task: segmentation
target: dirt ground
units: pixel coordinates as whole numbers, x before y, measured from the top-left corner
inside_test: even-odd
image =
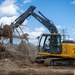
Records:
[[[61,66],[57,66],[59,67],[55,66],[47,66],[49,67],[42,65],[44,64],[38,64],[34,62],[35,59],[37,55],[37,47],[31,46],[33,45],[27,44],[27,43],[22,41],[18,46],[12,45],[11,44],[5,45],[4,46],[6,50],[6,57],[2,59],[0,59],[0,75],[74,75],[75,73],[75,67],[67,67],[63,66],[65,67]]]

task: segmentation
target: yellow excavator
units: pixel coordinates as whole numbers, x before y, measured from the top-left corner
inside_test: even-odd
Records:
[[[26,12],[24,13],[25,19],[29,17],[31,15],[46,27],[50,32],[49,34],[43,34],[40,36],[38,50],[38,54],[41,56],[38,56],[35,60],[35,62],[39,63],[43,63],[48,66],[50,65],[53,66],[74,66],[75,64],[75,42],[71,40],[65,40],[61,42],[61,35],[59,34],[57,29],[53,22],[47,18],[39,11],[37,12],[41,15],[36,14],[34,11],[34,9],[37,7],[33,6],[30,6]]]

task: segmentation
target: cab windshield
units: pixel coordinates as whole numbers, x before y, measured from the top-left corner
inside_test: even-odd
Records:
[[[51,40],[50,41],[52,45],[57,45],[61,43],[61,40],[59,36],[55,35],[53,35],[52,37],[51,35]]]
[[[39,47],[39,51],[44,51],[46,47],[49,51],[50,46],[57,46],[61,45],[61,40],[59,35],[44,35],[46,36],[42,36],[40,40]]]

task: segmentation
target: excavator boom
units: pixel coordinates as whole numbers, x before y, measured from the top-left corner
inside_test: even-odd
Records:
[[[11,26],[13,29],[18,27],[30,16],[32,16],[45,26],[49,31],[51,33],[58,33],[57,29],[53,23],[53,22],[48,19],[39,11],[37,12],[42,16],[40,16],[34,12],[34,11],[36,7],[34,6],[30,6],[27,10],[26,12],[25,12],[21,15],[13,22],[12,21]]]
[[[53,23],[49,20],[47,20],[38,15],[34,12],[33,11],[32,16],[35,18],[41,23],[48,29],[50,33],[58,33],[57,29]]]

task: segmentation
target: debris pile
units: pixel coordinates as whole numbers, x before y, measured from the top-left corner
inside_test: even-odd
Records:
[[[17,46],[9,44],[3,46],[6,48],[4,48],[6,57],[4,58],[10,58],[14,60],[20,60],[24,59],[27,60],[25,59],[32,61],[34,61],[37,55],[37,47],[31,46],[33,45],[28,44],[24,41],[23,41]]]
[[[19,45],[17,49],[17,51],[22,52],[24,54],[25,58],[31,60],[29,61],[34,61],[37,55],[37,47],[31,46],[33,45],[28,44],[24,41],[22,41]]]

